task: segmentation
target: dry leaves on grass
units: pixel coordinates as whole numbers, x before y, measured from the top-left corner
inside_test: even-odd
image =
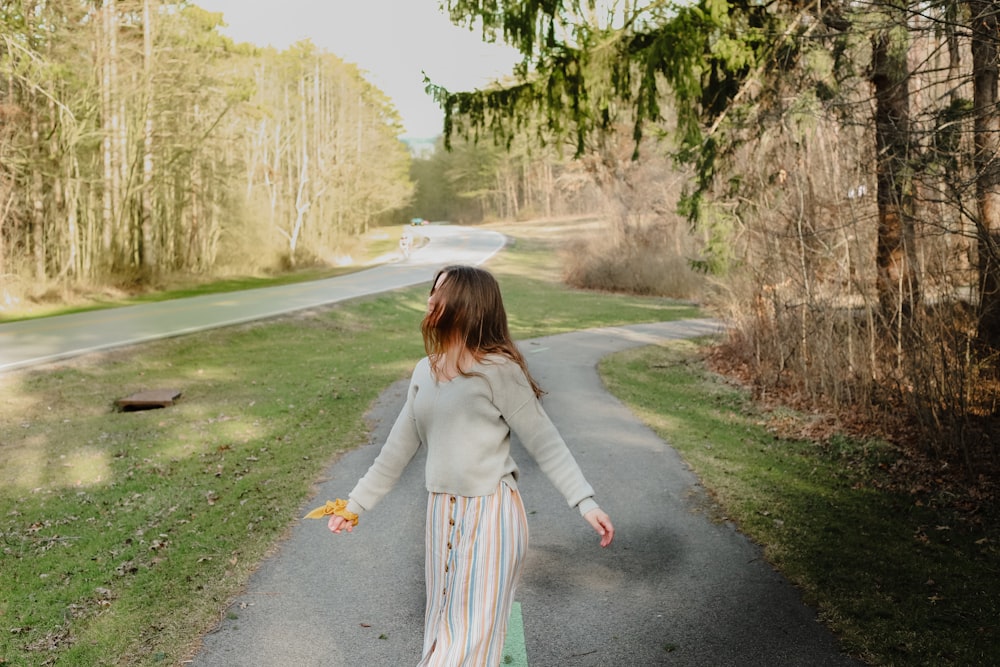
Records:
[[[777,437],[825,444],[836,437],[844,436],[858,439],[881,440],[890,444],[898,455],[893,462],[877,464],[882,475],[866,480],[866,485],[886,491],[912,495],[916,504],[949,507],[967,520],[979,523],[983,514],[991,514],[1000,503],[1000,470],[995,466],[973,477],[961,463],[931,456],[913,445],[924,441],[919,429],[907,419],[905,410],[884,411],[876,420],[871,411],[820,404],[797,387],[789,385],[762,385],[744,360],[728,353],[725,344],[702,349],[702,356],[709,370],[750,391],[756,406],[765,417],[765,427]],[[790,416],[788,408],[798,413]]]

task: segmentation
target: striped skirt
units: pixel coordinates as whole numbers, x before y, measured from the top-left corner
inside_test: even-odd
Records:
[[[528,531],[526,515],[518,492],[501,482],[496,492],[490,496],[467,497],[436,493],[429,494],[426,533],[426,578],[427,594],[423,655],[418,667],[491,667],[500,664],[509,617],[528,542]]]

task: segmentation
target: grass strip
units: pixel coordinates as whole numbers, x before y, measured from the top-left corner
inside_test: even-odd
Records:
[[[698,341],[678,341],[614,354],[601,362],[599,371],[608,387],[682,456],[720,504],[718,520],[728,520],[763,547],[767,559],[801,589],[807,603],[819,609],[821,619],[842,637],[847,649],[873,665],[1000,665],[998,622],[1000,618],[1000,528],[996,508],[962,511],[943,503],[930,502],[924,493],[887,492],[886,477],[898,455],[885,443],[835,436],[820,442],[784,438],[773,429],[774,419],[809,421],[810,416],[791,412],[763,413],[745,392],[710,373],[701,362]]]

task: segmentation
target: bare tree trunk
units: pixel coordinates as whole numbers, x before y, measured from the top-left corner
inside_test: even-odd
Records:
[[[290,258],[294,264],[295,255],[298,245],[298,241],[306,221],[306,215],[311,205],[310,186],[310,156],[308,124],[307,91],[304,72],[299,81],[299,118],[299,145],[298,149],[299,161],[297,170],[299,181],[299,185],[297,189],[295,205],[296,217],[290,237]]]
[[[281,175],[282,171],[281,157],[282,153],[281,140],[281,134],[283,126],[282,122],[276,122],[274,129],[274,144],[269,161],[265,148],[265,179],[268,190],[270,209],[270,218],[271,224],[277,226],[279,218],[279,197],[281,193]]]
[[[976,186],[978,208],[977,233],[979,305],[979,338],[993,347],[1000,347],[1000,156],[1000,115],[997,110],[998,98],[998,40],[1000,36],[1000,3],[996,0],[970,0],[969,4],[972,16],[972,44],[974,103],[975,114],[974,118]]]
[[[356,129],[356,147],[354,159],[356,164],[360,165],[364,159],[364,123],[365,115],[364,102],[362,97],[358,95],[357,102]],[[364,234],[368,232],[368,216],[366,211],[362,218],[362,225],[355,225],[356,233]],[[361,189],[360,185],[356,180],[352,194],[356,195]],[[361,174],[360,169],[356,173]]]
[[[913,184],[910,170],[909,102],[907,47],[902,36],[906,33],[898,26],[890,26],[877,33],[872,40],[873,51],[871,80],[875,88],[876,106],[876,125],[878,232],[876,259],[878,292],[881,311],[889,328],[901,334],[904,319],[910,315],[919,301],[919,284],[916,270],[913,210]]]
[[[35,278],[40,283],[44,283],[46,277],[45,256],[44,209],[42,165],[40,160],[36,160],[31,171],[30,197],[31,205],[31,247]],[[41,142],[37,104],[32,103],[30,110],[30,124],[33,152],[39,157]]]
[[[83,209],[85,216],[85,222],[83,238],[84,242],[81,247],[82,255],[80,260],[81,274],[92,278],[95,273],[95,265],[98,261],[96,257],[101,250],[102,242],[99,226],[101,207],[97,200],[97,192],[91,187],[87,189],[85,202]]]
[[[6,279],[6,249],[4,239],[5,235],[4,230],[5,224],[10,207],[13,200],[13,190],[3,186],[2,193],[2,201],[0,201],[0,232],[0,299],[4,296],[3,290]]]
[[[0,194],[2,198],[0,205],[0,299],[6,300],[9,295],[4,285],[7,281],[7,249],[5,228],[10,217],[11,209],[16,199],[16,183],[13,173],[4,168],[0,168]],[[4,109],[0,116],[0,159],[8,155],[8,148],[14,141],[15,130],[10,117],[14,115]],[[13,74],[9,70],[6,82],[7,95],[13,99],[15,95]]]
[[[190,190],[189,217],[189,223],[183,257],[185,268],[200,267],[200,239],[202,232],[203,181],[202,176],[202,165],[199,157],[196,153],[191,159],[191,172],[188,186]],[[200,105],[196,103],[192,109],[192,119],[196,127],[200,124]]]
[[[101,14],[102,18],[100,36],[96,41],[97,49],[96,59],[99,64],[101,79],[100,91],[101,107],[103,175],[102,190],[102,263],[111,263],[115,240],[114,236],[115,216],[114,187],[116,171],[114,167],[113,139],[115,123],[114,119],[113,70],[111,63],[113,58],[112,35],[115,29],[115,0],[104,0]]]
[[[142,175],[140,226],[141,245],[140,256],[140,264],[146,271],[155,273],[158,268],[158,259],[155,244],[153,216],[153,180],[154,176],[153,147],[154,124],[152,115],[153,111],[153,38],[152,27],[153,13],[150,6],[151,0],[143,0],[143,55],[145,96]]]
[[[135,260],[132,251],[133,245],[130,239],[130,231],[126,226],[126,193],[129,187],[128,164],[126,96],[123,91],[119,37],[120,18],[118,14],[117,0],[112,0],[112,30],[110,36],[110,56],[113,114],[112,119],[113,141],[113,191],[114,231],[116,250],[113,264],[118,267],[130,266]]]
[[[546,218],[553,216],[552,203],[554,184],[552,165],[549,160],[544,160],[542,166],[544,178],[543,187],[544,207],[543,211]]]
[[[206,185],[202,195],[203,207],[203,232],[202,251],[199,259],[202,271],[211,271],[216,259],[220,234],[218,219],[216,212],[215,197],[216,193],[214,186],[217,181],[215,172],[218,162],[205,159],[203,168],[206,175],[204,179]]]
[[[80,185],[79,176],[75,167],[76,159],[74,155],[69,160],[65,176],[66,184],[66,190],[65,203],[67,219],[67,233],[68,255],[63,272],[75,276],[80,275],[80,256],[79,249],[78,212],[80,208],[79,195]]]

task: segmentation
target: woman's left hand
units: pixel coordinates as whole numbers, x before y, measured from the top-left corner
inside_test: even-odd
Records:
[[[333,514],[328,518],[328,527],[331,532],[338,534],[340,534],[342,530],[346,530],[349,534],[353,529],[353,522],[339,515]]]
[[[601,547],[606,547],[611,544],[614,536],[614,528],[610,518],[604,511],[599,508],[595,508],[587,512],[584,516],[585,519],[601,537],[600,543]]]

